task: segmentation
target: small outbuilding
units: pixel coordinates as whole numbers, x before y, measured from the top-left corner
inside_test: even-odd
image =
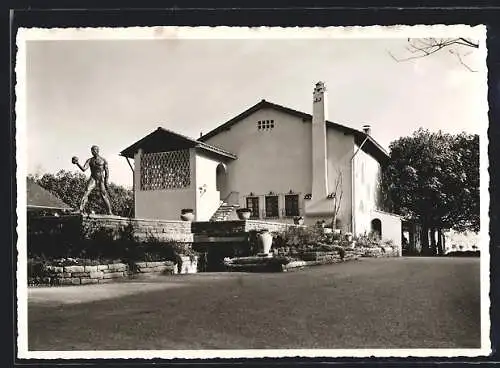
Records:
[[[55,215],[66,212],[72,211],[72,208],[58,197],[34,182],[33,180],[28,178],[27,181],[27,210],[29,214],[38,215]]]

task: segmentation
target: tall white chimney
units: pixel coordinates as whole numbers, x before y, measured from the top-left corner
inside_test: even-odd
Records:
[[[320,81],[315,86],[313,94],[313,106],[312,129],[312,200],[315,201],[321,200],[326,198],[328,194],[327,160],[326,129],[327,112],[326,95],[326,89],[324,83]]]

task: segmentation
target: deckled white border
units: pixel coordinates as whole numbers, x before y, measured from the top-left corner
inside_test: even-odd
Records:
[[[489,262],[489,211],[488,137],[486,45],[486,26],[476,26],[455,25],[409,26],[399,25],[395,26],[345,27],[296,27],[292,28],[266,27],[143,27],[115,28],[19,29],[16,40],[18,48],[15,71],[17,80],[16,89],[16,150],[17,166],[18,264],[17,278],[18,312],[18,358],[52,359],[131,358],[227,358],[298,357],[465,357],[488,356],[491,352],[490,335]],[[477,72],[481,74],[484,85],[482,98],[484,108],[483,115],[478,117],[478,121],[481,125],[480,138],[480,153],[481,257],[480,261],[481,289],[481,348],[477,349],[308,349],[198,350],[81,351],[28,351],[27,306],[26,201],[27,148],[26,133],[26,41],[49,40],[73,40],[164,39],[169,38],[186,39],[270,39],[381,38],[407,38],[430,37],[443,38],[456,36],[472,38],[480,42],[479,52],[484,63]]]

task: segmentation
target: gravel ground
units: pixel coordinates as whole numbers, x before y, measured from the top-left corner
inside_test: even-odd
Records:
[[[152,277],[110,284],[51,288],[33,288],[28,290],[28,310],[29,350],[98,350],[243,349],[323,348],[331,349],[366,348],[480,348],[480,303],[479,258],[413,258],[371,259],[314,267],[297,272],[272,274],[214,273]]]

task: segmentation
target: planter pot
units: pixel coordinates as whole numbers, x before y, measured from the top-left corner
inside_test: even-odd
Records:
[[[194,219],[194,213],[191,211],[187,211],[183,210],[181,213],[180,218],[184,221],[193,221]]]
[[[251,212],[249,211],[237,211],[238,218],[241,220],[246,220],[250,218]]]
[[[304,219],[302,218],[297,218],[299,219],[294,218],[294,224],[297,225],[303,225],[304,223]]]
[[[270,251],[272,244],[273,236],[267,231],[264,232],[259,234],[258,237],[262,252],[268,254]]]

